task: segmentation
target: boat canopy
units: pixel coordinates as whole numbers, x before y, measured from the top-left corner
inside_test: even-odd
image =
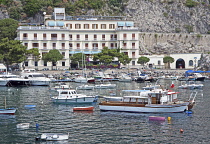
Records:
[[[203,71],[199,70],[197,71],[189,70],[185,72],[185,76],[188,77],[186,76],[190,76],[190,74],[195,73],[210,73],[210,71]]]

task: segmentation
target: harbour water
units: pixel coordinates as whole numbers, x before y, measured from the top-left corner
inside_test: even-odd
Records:
[[[210,114],[209,110],[210,98],[210,82],[205,80],[203,90],[196,90],[198,93],[196,99],[196,104],[193,109],[192,114],[182,113],[147,114],[137,113],[113,112],[101,112],[98,107],[97,103],[94,105],[96,109],[92,112],[73,112],[72,109],[75,105],[63,104],[55,104],[50,101],[50,96],[56,94],[49,91],[49,87],[44,86],[44,87],[35,86],[27,87],[0,87],[0,107],[4,108],[4,98],[6,95],[7,101],[7,107],[17,107],[18,109],[15,115],[0,115],[0,136],[1,134],[0,142],[1,144],[22,143],[55,143],[93,144],[98,143],[102,144],[111,143],[115,144],[134,143],[142,143],[146,144],[157,143],[166,143],[175,144],[190,143],[194,144],[203,143],[201,144],[209,143],[210,139],[209,135],[210,133]],[[132,83],[112,82],[117,84],[117,89],[99,89],[91,91],[89,90],[78,90],[78,93],[92,94],[101,96],[108,95],[111,93],[115,93],[119,96],[123,89],[140,89],[146,84],[142,83],[130,82]],[[42,133],[69,133],[69,141],[52,142],[35,141],[35,138]],[[180,92],[179,99],[187,100],[193,90],[177,89]],[[166,117],[166,121],[149,121],[148,116],[162,116]],[[26,123],[30,123],[30,127],[27,129],[17,129],[16,125],[20,123]],[[164,85],[170,86],[171,82],[170,80],[161,80],[160,82]],[[26,105],[36,105],[36,108],[30,109],[23,107]],[[74,88],[80,84],[70,82],[69,84]],[[174,81],[175,88],[180,85],[180,81]],[[167,121],[167,117],[171,117],[171,121]],[[182,129],[182,134],[180,131]]]

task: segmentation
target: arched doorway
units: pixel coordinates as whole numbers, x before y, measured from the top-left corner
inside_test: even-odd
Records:
[[[176,68],[179,69],[185,68],[185,61],[181,58],[179,58],[176,62]]]

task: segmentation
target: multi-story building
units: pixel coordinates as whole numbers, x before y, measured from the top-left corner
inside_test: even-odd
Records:
[[[69,58],[73,54],[82,52],[82,53],[91,57],[92,55],[100,52],[105,46],[111,49],[115,49],[119,48],[132,59],[131,63],[128,65],[136,65],[139,55],[139,32],[138,28],[134,26],[134,21],[125,20],[125,17],[101,16],[65,16],[65,8],[54,8],[54,14],[50,19],[50,16],[45,16],[45,24],[38,26],[31,25],[23,26],[19,26],[18,31],[18,39],[23,42],[23,45],[27,46],[29,49],[34,48],[38,48],[41,56],[46,53],[53,49],[57,49],[65,57],[56,64],[58,69],[65,69],[71,67],[71,62]],[[45,63],[42,59],[36,62],[29,58],[25,65],[27,67],[39,67],[37,69],[50,68],[52,64],[50,63]]]

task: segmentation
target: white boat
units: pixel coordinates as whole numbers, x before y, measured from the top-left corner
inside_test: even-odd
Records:
[[[132,79],[129,75],[125,74],[123,74],[123,75],[119,77],[119,82],[131,82],[132,80]]]
[[[55,91],[63,89],[70,89],[72,88],[68,85],[64,83],[58,83],[56,84],[55,85],[55,86],[49,88],[49,90]]]
[[[99,103],[99,107],[101,111],[115,111],[126,112],[147,113],[167,113],[184,112],[185,110],[189,110],[193,107],[196,94],[187,101],[179,101],[177,98],[177,92],[174,92],[166,90],[158,89],[154,89],[156,90],[124,90],[124,92],[128,92],[131,93],[133,92],[141,94],[135,95],[123,96],[122,101],[103,101]]]
[[[76,89],[81,90],[93,90],[94,88],[94,86],[90,85],[83,84],[85,85],[81,85],[77,87],[76,88]]]
[[[0,86],[6,86],[8,82],[9,81],[5,78],[0,78]]]
[[[63,90],[57,90],[58,92],[58,96],[51,97],[52,101],[56,103],[92,103],[97,101],[98,97],[99,96],[88,96],[84,94],[77,94],[76,90],[71,89],[65,90],[65,89]]]
[[[36,72],[34,69],[25,69],[21,74],[22,78],[23,76],[24,78],[29,80],[30,84],[30,85],[35,86],[48,86],[50,84],[51,80],[51,79],[46,77],[44,74]]]
[[[96,84],[94,88],[97,89],[111,89],[116,88],[116,84],[112,84],[108,81],[106,81],[102,80],[104,81],[99,84]]]
[[[15,108],[7,108],[6,103],[6,95],[5,97],[5,103],[4,101],[5,107],[4,105],[5,108],[4,109],[0,109],[0,114],[7,114],[14,115],[17,109]]]
[[[17,124],[16,127],[19,129],[25,129],[29,128],[30,124],[31,123],[19,123],[21,124]]]
[[[156,84],[149,83],[151,82],[146,82],[145,86],[143,87],[142,88],[142,89],[147,90],[160,89],[161,87],[161,86],[155,83]]]
[[[202,89],[204,85],[202,84],[197,84],[193,81],[189,81],[188,83],[184,81],[182,81],[180,86],[178,86],[178,88],[183,89]]]
[[[55,133],[45,133],[41,134],[40,138],[41,140],[52,141],[53,141],[68,140],[69,138],[69,134]]]

